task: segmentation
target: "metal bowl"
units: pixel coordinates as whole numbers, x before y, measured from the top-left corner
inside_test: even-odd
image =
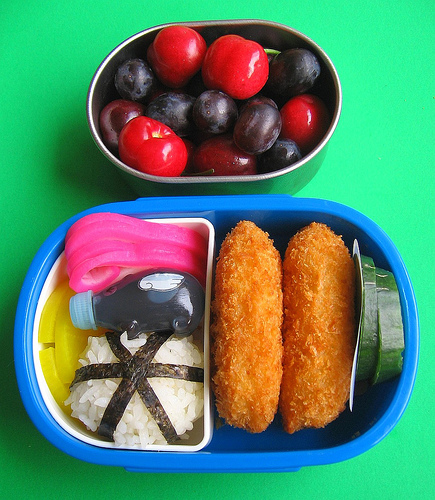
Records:
[[[321,65],[321,74],[312,91],[324,100],[331,118],[329,127],[323,138],[313,150],[293,165],[277,171],[245,176],[196,176],[160,177],[143,173],[132,168],[125,164],[106,147],[102,139],[99,123],[99,115],[104,106],[114,99],[119,98],[114,85],[114,77],[117,67],[128,58],[143,57],[148,46],[161,29],[172,24],[165,24],[147,29],[130,37],[111,51],[98,68],[92,79],[87,96],[87,117],[92,137],[101,151],[121,172],[139,195],[162,195],[217,194],[278,193],[295,194],[311,180],[320,168],[326,153],[328,143],[338,123],[342,105],[342,91],[338,75],[333,64],[325,52],[313,41],[303,34],[287,26],[274,22],[258,20],[233,20],[231,21],[212,21],[177,23],[198,30],[209,45],[218,37],[227,34],[236,34],[256,41],[265,47],[281,51],[290,48],[307,48],[316,55]]]

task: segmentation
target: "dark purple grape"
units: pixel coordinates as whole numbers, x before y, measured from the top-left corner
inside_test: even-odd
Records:
[[[233,135],[234,141],[239,148],[250,154],[260,154],[266,151],[271,147],[278,137],[281,130],[282,123],[280,113],[278,109],[270,104],[263,103],[255,104],[255,103],[245,107],[241,113],[235,125]]]
[[[286,50],[278,54],[271,62],[269,66],[269,78],[267,84],[267,88],[273,96],[279,96],[281,100],[286,100],[294,96],[305,92],[311,88],[319,76],[321,71],[320,65],[316,56],[310,51],[306,49],[296,48]]]
[[[278,138],[270,149],[257,157],[258,173],[265,173],[283,169],[291,165],[302,158],[302,156],[298,146],[295,142],[289,139],[284,139]]]
[[[161,94],[148,104],[145,111],[145,115],[158,121],[165,124],[181,137],[186,137],[193,131],[194,125],[192,115],[193,106],[195,101],[194,97],[184,93],[174,91]]]
[[[141,59],[129,59],[119,66],[116,73],[114,82],[117,90],[121,97],[125,99],[141,102],[146,102],[152,94],[156,86],[157,80],[152,70],[148,64]]]
[[[144,106],[141,104],[133,101],[118,99],[107,104],[100,113],[99,122],[101,132],[104,144],[113,151],[116,151],[118,147],[118,139],[122,128],[128,121],[138,116],[143,115],[144,111]]]
[[[202,131],[214,134],[220,134],[229,131],[233,126],[237,119],[238,113],[237,106],[234,100],[226,94],[218,90],[207,90],[197,98],[193,107],[193,119],[198,128]]]
[[[268,104],[276,108],[278,108],[278,107],[275,101],[269,97],[259,94],[258,94],[245,101],[244,101],[240,108],[240,113],[242,113],[244,109],[248,106],[252,104]]]

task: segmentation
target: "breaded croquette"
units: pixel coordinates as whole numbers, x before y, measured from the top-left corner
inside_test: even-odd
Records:
[[[356,332],[354,303],[355,289],[355,273],[354,264],[349,252],[342,239],[324,224],[312,223],[292,237],[287,248],[283,264],[283,295],[284,309],[283,338],[284,344],[283,373],[279,406],[283,419],[284,428],[289,434],[306,427],[321,428],[331,422],[344,410],[349,397],[350,383]]]
[[[250,221],[240,221],[226,238],[221,247],[216,267],[212,312],[213,318],[211,327],[213,372],[212,383],[219,415],[230,425],[255,433],[264,431],[272,421],[277,411],[282,371],[282,260],[269,235]]]

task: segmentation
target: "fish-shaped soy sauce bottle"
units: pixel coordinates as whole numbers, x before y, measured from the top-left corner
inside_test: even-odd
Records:
[[[92,291],[78,293],[70,299],[70,312],[72,323],[79,329],[96,329],[100,327],[119,332],[127,331],[128,338],[132,339],[143,333],[170,331],[179,336],[188,336],[198,327],[203,317],[205,306],[205,296],[203,288],[197,279],[191,274],[170,269],[155,269],[128,276],[95,295]]]

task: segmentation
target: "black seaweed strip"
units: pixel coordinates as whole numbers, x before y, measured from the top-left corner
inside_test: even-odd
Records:
[[[204,382],[204,371],[202,368],[185,365],[166,364],[156,363],[151,363],[148,368],[147,373],[147,378],[158,377],[171,378],[178,379],[195,382]]]
[[[146,407],[147,407],[151,415],[157,424],[164,437],[169,444],[175,442],[178,438],[176,431],[161,403],[151,386],[148,380],[145,379],[141,381],[140,388],[137,388],[139,394]]]
[[[136,358],[142,361],[147,364],[151,363],[154,357],[160,348],[169,338],[172,334],[172,332],[168,331],[166,332],[152,333],[148,338],[146,343],[136,352]]]
[[[120,363],[108,363],[104,364],[91,364],[83,366],[77,370],[76,369],[74,380],[70,383],[70,388],[74,385],[81,382],[92,380],[114,378],[124,378],[127,374],[124,366]]]
[[[148,377],[148,371],[153,359],[160,348],[172,334],[172,332],[164,332],[162,333],[153,333],[148,337],[147,341],[135,354],[130,361],[129,366],[131,378],[135,384],[139,383],[144,378]]]
[[[123,415],[126,408],[136,389],[135,385],[130,379],[123,378],[114,393],[107,407],[106,408],[99,426],[97,430],[98,434],[111,440],[113,440],[113,434],[117,426]]]
[[[114,332],[108,331],[105,335],[111,349],[115,356],[122,362],[128,363],[131,360],[132,356],[130,352],[122,343],[120,339],[122,333],[118,332]]]

